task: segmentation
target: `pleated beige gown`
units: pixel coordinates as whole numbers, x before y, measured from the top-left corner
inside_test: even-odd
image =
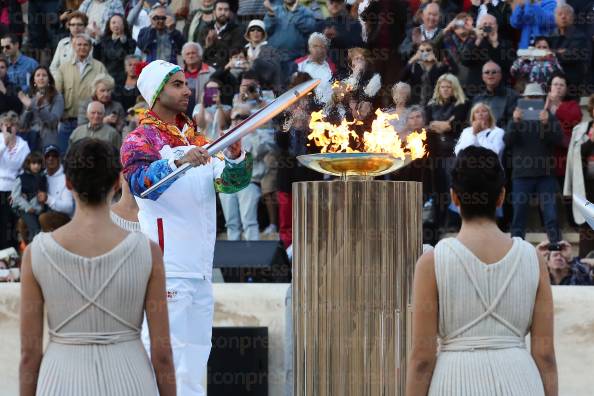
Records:
[[[37,388],[37,396],[142,396],[158,394],[151,363],[140,340],[140,329],[143,317],[146,290],[152,266],[151,252],[148,240],[142,233],[131,233],[116,247],[106,254],[89,259],[72,253],[61,247],[49,233],[39,233],[32,243],[32,271],[42,290],[46,306],[50,336],[50,341],[42,359]]]
[[[448,238],[439,242],[435,249],[435,269],[439,298],[439,326],[440,348],[429,392],[429,396],[544,396],[544,389],[540,374],[530,353],[526,348],[525,337],[530,329],[535,299],[539,281],[539,265],[535,247],[519,238],[514,238],[513,245],[505,257],[498,262],[488,265],[482,262],[457,239]]]

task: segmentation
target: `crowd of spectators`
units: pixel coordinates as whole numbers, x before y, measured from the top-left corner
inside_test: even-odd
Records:
[[[64,183],[60,160],[72,142],[90,135],[118,146],[148,109],[135,84],[145,62],[161,59],[182,65],[192,94],[186,113],[210,140],[252,115],[290,87],[314,77],[322,81],[315,92],[248,137],[242,143],[254,156],[254,175],[249,189],[219,199],[228,239],[258,239],[262,233],[279,236],[286,248],[291,245],[291,183],[321,178],[301,166],[295,157],[317,150],[307,140],[311,113],[321,110],[329,122],[353,121],[358,134],[369,128],[378,108],[399,117],[391,121],[402,140],[411,132],[426,129],[428,156],[386,177],[392,180],[413,180],[423,182],[424,242],[434,244],[458,222],[457,208],[449,201],[449,171],[458,152],[469,145],[485,146],[498,154],[507,173],[507,200],[498,214],[501,227],[516,236],[525,237],[531,201],[537,200],[547,238],[553,245],[562,241],[560,206],[564,206],[568,224],[579,229],[581,258],[594,250],[594,233],[562,197],[577,193],[594,202],[594,115],[593,76],[594,9],[591,1],[571,0],[149,0],[0,0],[0,109],[2,133],[0,147],[0,248],[27,244],[37,232],[51,230],[67,222],[73,211],[73,200]]]

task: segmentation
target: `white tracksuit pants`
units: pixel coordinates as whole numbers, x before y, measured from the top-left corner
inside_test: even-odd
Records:
[[[178,396],[203,396],[207,393],[203,386],[209,356],[211,348],[211,344],[214,304],[213,299],[212,284],[209,280],[180,278],[166,278],[169,322]],[[146,319],[142,331],[142,341],[150,355],[150,343]]]

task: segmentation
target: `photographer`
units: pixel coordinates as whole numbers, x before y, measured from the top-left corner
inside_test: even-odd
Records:
[[[546,240],[537,245],[537,252],[545,258],[550,277],[551,285],[571,285],[575,286],[579,285],[586,286],[590,286],[594,285],[593,277],[594,273],[594,260],[590,259],[581,259],[578,257],[573,257],[571,244],[565,241],[561,241],[558,243],[550,243]]]
[[[563,135],[558,120],[549,110],[548,105],[544,103],[545,94],[539,84],[533,83],[527,85],[522,98],[531,100],[522,103],[535,107],[535,109],[517,107],[513,113],[513,118],[508,125],[504,139],[505,144],[510,150],[512,173],[512,187],[511,194],[513,209],[513,217],[511,227],[512,236],[524,237],[530,198],[537,195],[548,238],[551,242],[558,242],[561,238],[557,216],[556,197],[558,187],[555,171],[554,147],[561,143]],[[540,112],[535,104],[537,100],[541,100]]]
[[[470,68],[470,71],[467,82],[467,92],[471,97],[475,95],[476,91],[471,91],[481,85],[481,70],[484,64],[490,60],[498,64],[501,68],[503,72],[503,79],[507,82],[507,75],[510,67],[513,54],[511,43],[507,40],[499,37],[498,25],[495,17],[489,14],[485,14],[479,17],[472,39],[467,41],[462,50],[461,57],[462,64]]]

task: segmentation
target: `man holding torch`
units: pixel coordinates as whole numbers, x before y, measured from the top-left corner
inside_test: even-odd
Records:
[[[242,151],[239,142],[233,144],[224,151],[224,159],[210,156],[205,147],[208,143],[205,137],[197,131],[194,122],[184,115],[192,91],[187,87],[183,70],[178,66],[158,59],[147,65],[140,74],[137,85],[149,108],[136,129],[127,136],[121,148],[121,158],[124,168],[124,175],[139,206],[138,216],[142,231],[159,244],[163,252],[167,281],[167,292],[171,339],[177,380],[178,396],[205,395],[202,383],[211,347],[213,300],[211,278],[216,230],[216,193],[235,193],[248,185],[251,179],[252,161],[251,155]],[[182,177],[172,178],[142,199],[139,195],[186,163],[193,166]],[[148,342],[148,331],[144,325],[142,339]]]

